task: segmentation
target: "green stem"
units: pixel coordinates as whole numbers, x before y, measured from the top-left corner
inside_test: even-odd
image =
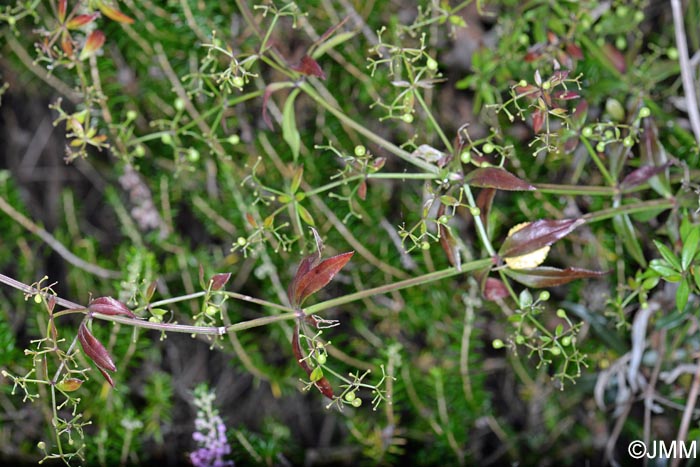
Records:
[[[353,129],[371,141],[392,153],[398,157],[428,173],[436,174],[439,170],[436,166],[432,165],[404,150],[392,143],[388,141],[354,121],[341,111],[333,106],[319,95],[308,82],[303,82],[299,86],[306,94],[318,104],[336,117],[345,125]]]
[[[610,186],[616,186],[616,182],[610,174],[598,156],[597,152],[595,151],[590,142],[587,138],[582,135],[581,134],[580,139],[583,143],[587,149],[589,154],[598,168],[601,173],[608,182]]]
[[[454,151],[451,143],[444,133],[440,125],[438,124],[429,108],[420,93],[416,89],[413,93],[423,109],[436,132],[437,132],[443,143],[448,153],[452,154]]]
[[[575,195],[612,196],[617,194],[621,191],[615,187],[601,186],[588,186],[570,185],[548,184],[533,184],[537,190],[542,193],[555,194],[570,195],[577,196]]]
[[[622,214],[631,214],[649,211],[650,210],[662,210],[674,207],[678,202],[674,199],[659,199],[655,200],[647,201],[632,204],[622,205],[618,207],[603,210],[583,215],[582,217],[588,223],[596,222],[614,217],[614,216]]]
[[[453,267],[397,282],[358,292],[333,299],[313,305],[304,309],[305,315],[310,315],[334,307],[380,294],[391,292],[414,286],[425,284],[450,277],[467,272],[480,269],[492,264],[492,258],[487,258],[476,260],[462,265],[461,270]]]
[[[430,180],[439,178],[439,174],[427,173],[375,173],[373,174],[359,174],[327,184],[312,190],[304,192],[307,197],[319,194],[345,184],[364,179],[384,179],[407,180]]]
[[[479,236],[483,244],[490,256],[495,256],[496,254],[495,250],[492,245],[488,237],[487,233],[483,224],[480,215],[473,216],[476,229]],[[475,209],[477,208],[473,195],[468,184],[464,184],[463,189],[468,201],[470,208]]]

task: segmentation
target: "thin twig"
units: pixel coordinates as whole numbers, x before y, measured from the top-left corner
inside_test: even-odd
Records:
[[[687,401],[677,436],[677,445],[679,445],[686,440],[691,419],[693,415],[693,410],[696,405],[698,396],[700,392],[700,364],[696,366],[696,370],[691,388],[689,392]],[[681,457],[673,457],[671,464],[671,467],[678,467]]]
[[[678,51],[680,70],[690,123],[697,143],[700,145],[700,111],[698,108],[698,102],[695,91],[693,74],[689,59],[685,29],[684,28],[684,18],[680,0],[671,0],[676,41],[676,47]]]
[[[29,219],[12,207],[4,198],[0,196],[0,209],[15,221],[27,230],[40,238],[69,263],[75,266],[99,277],[107,279],[114,279],[122,277],[122,273],[118,271],[109,270],[88,262],[78,257],[67,249],[67,248],[48,232],[34,223]]]

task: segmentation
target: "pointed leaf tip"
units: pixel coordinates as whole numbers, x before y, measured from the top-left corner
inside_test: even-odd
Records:
[[[290,301],[294,307],[298,307],[311,295],[318,291],[327,285],[333,278],[347,263],[353,255],[354,251],[334,256],[322,261],[318,264],[310,267],[318,257],[315,254],[308,257],[303,260],[293,282],[290,286]]]
[[[217,273],[210,279],[211,283],[211,289],[215,291],[219,290],[224,287],[231,277],[231,273]]]
[[[327,79],[325,74],[319,65],[314,59],[307,55],[304,55],[301,60],[298,64],[291,67],[294,70],[305,75],[318,77],[319,79],[323,80]]]
[[[78,331],[78,339],[84,352],[98,367],[101,370],[118,371],[105,347],[101,343],[98,339],[95,338],[87,327],[86,323],[82,322]]]
[[[514,257],[521,256],[552,244],[567,235],[585,222],[583,218],[577,219],[547,220],[540,220],[530,223],[519,230],[510,234],[503,243],[499,253],[500,257]]]
[[[495,167],[484,167],[475,169],[465,176],[465,182],[472,186],[483,188],[493,188],[508,191],[532,191],[537,189],[535,187],[517,177],[504,169]]]
[[[82,61],[94,54],[102,47],[105,41],[105,36],[103,32],[99,30],[95,30],[89,35],[81,52],[79,58]]]
[[[123,303],[111,297],[100,297],[91,301],[88,307],[88,312],[98,313],[111,316],[124,315],[132,318],[136,318],[136,315]]]
[[[133,24],[134,20],[130,17],[115,8],[105,4],[103,1],[99,1],[98,7],[103,14],[109,18],[120,23],[127,24]]]

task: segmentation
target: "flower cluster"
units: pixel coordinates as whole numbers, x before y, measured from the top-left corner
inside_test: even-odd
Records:
[[[200,448],[190,454],[190,460],[195,467],[219,467],[234,466],[234,462],[223,458],[231,453],[231,449],[226,437],[226,426],[213,405],[216,396],[213,391],[209,391],[206,385],[199,385],[194,392],[194,402],[198,409],[195,424],[196,430],[193,434],[193,438]]]

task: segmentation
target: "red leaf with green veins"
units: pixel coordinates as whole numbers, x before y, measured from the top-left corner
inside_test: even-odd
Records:
[[[495,167],[486,167],[484,168],[478,168],[472,171],[465,176],[464,181],[471,186],[483,188],[492,188],[509,191],[532,191],[536,189],[535,187],[517,177],[504,169]]]
[[[581,225],[585,223],[585,219],[565,219],[561,220],[540,220],[533,222],[507,237],[501,247],[499,254],[502,257],[512,257],[521,256],[549,245],[564,237]]]
[[[607,272],[595,271],[577,268],[560,269],[549,267],[539,267],[535,268],[514,270],[509,268],[504,270],[504,273],[516,281],[528,287],[535,288],[553,287],[567,283],[577,279],[596,277],[607,274]]]
[[[299,279],[293,282],[294,288],[292,291],[292,302],[293,306],[301,306],[305,299],[314,293],[326,286],[339,271],[345,266],[355,252],[348,252],[327,259],[321,262],[317,265],[301,275],[298,273]],[[303,266],[306,260],[302,262]]]

